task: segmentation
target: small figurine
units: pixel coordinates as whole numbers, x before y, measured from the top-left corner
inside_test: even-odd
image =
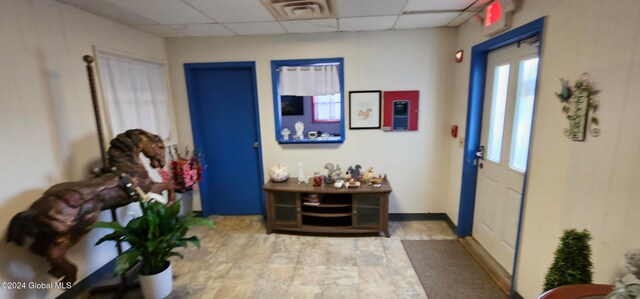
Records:
[[[334,173],[334,180],[339,180],[341,176],[342,172],[339,164],[336,164],[336,167]]]
[[[288,128],[285,128],[281,130],[282,139],[285,141],[289,140],[289,136],[291,132]]]
[[[354,167],[350,166],[348,169],[348,173],[350,174],[352,178],[358,179],[361,175],[360,173],[360,169],[363,168],[358,164],[357,163]]]
[[[373,172],[373,168],[371,167],[370,166],[367,170],[366,174],[365,172],[364,178],[366,181],[370,181],[374,176]]]
[[[326,163],[324,167],[324,168],[328,170],[328,173],[326,177],[325,178],[325,183],[327,184],[331,184],[335,181],[334,178],[335,167],[334,166],[332,163]]]
[[[300,121],[299,121],[294,124],[294,125],[296,132],[295,136],[294,134],[294,139],[298,140],[303,139],[304,139],[304,123]]]
[[[302,162],[300,162],[298,163],[299,169],[298,180],[298,184],[299,184],[303,183],[308,184],[309,180],[309,178],[304,175],[303,166]]]
[[[616,289],[605,298],[611,299],[629,299],[640,298],[640,248],[629,250],[625,255],[627,263],[627,268],[630,272],[623,277],[617,279],[615,285]]]
[[[334,187],[338,189],[342,188],[344,184],[344,181],[342,180],[338,180],[334,183]]]

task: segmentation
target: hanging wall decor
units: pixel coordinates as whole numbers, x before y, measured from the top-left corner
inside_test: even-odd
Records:
[[[595,89],[592,82],[590,81],[588,73],[583,73],[580,79],[576,81],[573,86],[569,86],[569,80],[560,79],[562,85],[560,93],[555,93],[563,104],[562,111],[566,116],[569,122],[569,127],[564,130],[565,135],[573,141],[584,141],[588,129],[593,137],[599,136],[600,132],[599,125],[599,121],[595,114],[598,109],[598,103],[594,98],[600,91]]]

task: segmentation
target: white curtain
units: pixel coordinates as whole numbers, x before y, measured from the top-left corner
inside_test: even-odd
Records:
[[[170,137],[170,122],[168,106],[168,98],[163,65],[161,64],[126,58],[99,53],[99,69],[102,89],[113,136],[132,128],[140,128],[158,135],[165,141]]]
[[[108,117],[113,137],[129,129],[140,128],[158,135],[164,140],[169,139],[171,130],[168,105],[168,98],[163,64],[149,62],[109,55],[104,53],[99,53],[99,69],[102,89]],[[118,210],[118,221],[125,226],[130,220],[143,214],[138,203],[134,202]],[[157,170],[150,168],[149,160],[140,152],[141,160],[152,180],[156,182],[162,182],[162,178]],[[168,193],[162,192],[165,197]]]
[[[279,69],[279,95],[310,96],[332,95],[340,93],[340,84],[337,65],[326,65],[322,66],[310,66],[296,67],[284,66]]]

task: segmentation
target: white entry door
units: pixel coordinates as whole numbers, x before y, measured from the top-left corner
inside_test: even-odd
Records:
[[[481,140],[482,157],[478,161],[478,171],[473,230],[472,235],[507,272],[511,274],[513,266],[524,179],[526,170],[534,103],[538,65],[538,53],[537,42],[522,42],[492,51],[488,55]]]

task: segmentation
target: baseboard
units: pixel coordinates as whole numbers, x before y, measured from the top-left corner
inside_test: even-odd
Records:
[[[389,220],[392,221],[445,221],[454,232],[457,230],[455,225],[446,213],[389,213]]]
[[[82,294],[90,290],[94,286],[104,280],[104,278],[114,271],[115,267],[115,258],[108,262],[100,268],[72,286],[70,289],[60,295],[55,299],[71,299],[76,298]]]

